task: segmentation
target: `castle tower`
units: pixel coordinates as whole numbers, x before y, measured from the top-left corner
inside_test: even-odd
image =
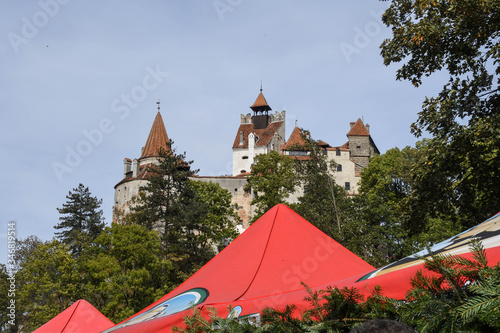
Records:
[[[119,183],[115,185],[115,190],[113,210],[113,222],[119,222],[121,217],[128,213],[130,209],[130,200],[138,194],[140,187],[146,185],[147,181],[146,169],[149,164],[157,164],[161,149],[169,152],[170,148],[167,144],[169,140],[160,111],[159,102],[157,102],[158,106],[158,110],[145,145],[142,149],[140,158],[132,160],[126,157],[124,160],[124,173],[123,178]]]
[[[357,118],[359,119],[355,122],[350,122],[350,130],[347,134],[348,140],[348,146],[350,153],[350,158],[356,165],[356,172],[361,173],[364,168],[368,165],[370,158],[380,153],[374,142],[371,137],[369,130],[370,128],[368,124],[364,125],[361,119]]]
[[[249,173],[255,157],[259,154],[266,154],[273,150],[280,152],[281,147],[285,142],[285,121],[286,113],[285,111],[268,114],[271,109],[264,96],[261,88],[258,96],[254,103],[250,108],[253,112],[253,116],[249,113],[246,115],[241,114],[241,121],[233,146],[233,176]]]

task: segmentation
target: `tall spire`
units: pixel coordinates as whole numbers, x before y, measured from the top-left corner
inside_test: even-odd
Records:
[[[153,123],[152,127],[145,145],[142,152],[140,159],[151,157],[158,157],[159,155],[160,148],[163,148],[165,150],[169,150],[167,143],[169,140],[159,109],[160,109],[160,101],[157,102],[158,108],[158,112]]]
[[[271,108],[268,104],[262,92],[262,81],[261,84],[260,92],[256,100],[252,106],[249,107],[255,112],[267,111],[271,110]]]

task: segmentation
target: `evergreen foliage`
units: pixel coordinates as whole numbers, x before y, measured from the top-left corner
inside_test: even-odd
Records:
[[[500,310],[500,265],[489,266],[482,244],[477,240],[471,242],[472,259],[459,256],[444,255],[434,256],[425,260],[425,269],[435,274],[429,275],[420,270],[412,280],[412,289],[408,292],[405,303],[398,310],[404,321],[416,326],[419,332],[441,332],[470,331],[477,332],[496,331],[500,328],[499,324]]]
[[[158,163],[149,165],[146,170],[148,183],[140,187],[139,195],[131,209],[131,213],[125,218],[127,223],[135,223],[143,226],[148,230],[158,230],[162,246],[162,255],[172,263],[173,267],[170,271],[169,282],[176,284],[180,284],[212,258],[216,253],[217,248],[221,249],[226,243],[234,239],[237,235],[234,224],[240,221],[230,200],[230,194],[218,185],[211,183],[205,183],[189,180],[196,174],[197,170],[191,170],[192,161],[186,161],[186,154],[177,154],[170,141],[167,149],[160,149]]]
[[[303,160],[298,160],[296,164],[296,171],[304,190],[302,196],[298,198],[298,204],[291,206],[296,212],[335,240],[339,241],[344,239],[345,228],[351,209],[350,205],[351,203],[344,188],[336,184],[332,171],[336,169],[333,161],[329,162],[324,152],[318,144],[318,142],[304,135],[307,131],[301,130],[302,135],[305,145],[302,149],[308,152],[307,158]]]
[[[320,147],[319,143],[306,135],[307,131],[301,130],[305,145],[294,147],[308,152],[307,158],[296,161],[296,171],[300,184],[303,188],[303,194],[298,198],[298,202],[289,206],[296,212],[325,233],[371,264],[377,266],[386,263],[387,254],[384,250],[385,244],[382,238],[385,232],[392,235],[396,230],[384,228],[378,221],[373,222],[372,213],[367,210],[368,206],[364,197],[354,196],[349,196],[345,188],[336,184],[335,175],[336,165],[334,161],[328,161],[326,151]]]
[[[53,227],[57,230],[62,230],[56,233],[56,237],[64,244],[70,246],[72,252],[75,257],[79,256],[82,249],[82,244],[93,241],[102,231],[105,225],[101,207],[102,200],[91,196],[89,189],[80,183],[78,187],[73,189],[66,197],[67,201],[62,206],[62,208],[56,208],[62,216],[58,219],[62,222]]]

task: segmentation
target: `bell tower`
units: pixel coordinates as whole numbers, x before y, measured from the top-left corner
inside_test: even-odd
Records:
[[[261,84],[260,92],[254,104],[250,107],[253,111],[252,122],[254,126],[254,129],[264,129],[268,127],[269,121],[269,112],[271,108],[268,104],[262,92],[262,86]]]

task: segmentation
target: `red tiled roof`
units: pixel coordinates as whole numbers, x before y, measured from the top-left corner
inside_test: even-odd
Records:
[[[271,110],[271,109],[263,95],[262,90],[261,91],[256,100],[252,106],[249,107],[253,110],[256,109],[260,109]]]
[[[331,146],[327,143],[322,140],[318,140],[318,145],[326,148],[330,148]]]
[[[347,136],[368,136],[370,135],[368,131],[359,117],[358,119],[354,124],[354,125],[347,134]]]
[[[299,127],[295,127],[290,136],[288,140],[282,148],[283,150],[287,150],[292,147],[301,146],[306,146],[306,142],[303,136],[303,134]]]
[[[255,146],[267,146],[270,142],[274,135],[279,129],[283,123],[283,120],[278,122],[274,122],[268,125],[268,127],[264,129],[254,129],[253,124],[241,124],[238,130],[233,146],[233,148],[248,148],[248,135],[253,132],[258,138],[257,143],[256,141]],[[244,144],[240,145],[240,133],[243,133],[243,143]]]
[[[141,159],[149,157],[155,157],[159,156],[160,147],[166,150],[169,150],[167,143],[169,139],[161,116],[160,112],[158,112],[154,121],[149,135],[140,158]]]

